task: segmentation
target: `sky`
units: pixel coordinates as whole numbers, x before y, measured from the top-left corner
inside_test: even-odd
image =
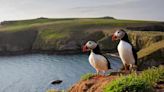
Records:
[[[118,19],[124,19],[143,20],[151,20],[164,21],[164,0],[0,0],[0,21],[9,20],[14,20],[31,19],[40,17],[55,18],[62,18],[83,17],[81,18],[90,17],[97,17],[110,16],[114,17]]]

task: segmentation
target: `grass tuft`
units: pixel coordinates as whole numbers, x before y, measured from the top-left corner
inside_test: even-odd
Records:
[[[83,74],[85,75],[81,76],[81,80],[87,80],[94,76],[94,74],[90,73],[86,73],[88,74]]]
[[[104,92],[153,92],[153,86],[154,86],[156,82],[161,81],[161,80],[164,81],[164,67],[162,66],[158,67],[160,68],[152,68],[144,71],[139,75],[138,75],[135,73],[133,73],[127,76],[122,76],[117,80],[115,80],[104,86]]]

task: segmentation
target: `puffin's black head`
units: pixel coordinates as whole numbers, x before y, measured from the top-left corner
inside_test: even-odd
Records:
[[[119,30],[116,30],[112,37],[112,39],[113,41],[121,39],[125,36],[126,32],[122,29],[117,29]]]
[[[83,49],[82,47],[83,52],[91,51],[91,50],[96,54],[101,54],[100,51],[99,45],[95,42],[93,41],[88,41],[83,47]]]
[[[116,30],[112,37],[112,39],[113,41],[118,40],[123,40],[127,42],[129,42],[128,36],[126,32],[122,29],[117,29],[119,30]]]

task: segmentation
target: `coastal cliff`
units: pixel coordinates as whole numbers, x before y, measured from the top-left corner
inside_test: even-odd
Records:
[[[143,57],[139,57],[139,65],[145,65],[150,66],[146,62],[148,60],[152,62],[150,65],[155,65],[155,67],[157,63],[156,60],[159,60],[158,64],[163,64],[164,55],[163,45],[164,35],[164,26],[163,22],[147,21],[128,20],[124,20],[97,18],[90,18],[79,19],[75,18],[69,19],[53,19],[43,18],[39,18],[37,19],[27,20],[2,22],[0,26],[0,55],[20,54],[29,53],[56,53],[60,54],[81,53],[81,46],[89,40],[92,40],[97,41],[100,46],[101,50],[105,53],[116,53],[117,51],[117,46],[118,42],[114,42],[110,39],[114,31],[119,28],[122,28],[126,30],[132,43],[138,52],[139,56],[146,52],[147,48],[154,48],[151,52],[153,53],[144,54],[144,59]],[[151,45],[156,44],[154,43],[159,43],[156,45],[151,47]],[[152,57],[155,58],[157,59],[153,60],[152,61]]]
[[[98,42],[103,53],[117,53],[117,46],[118,42],[113,42],[111,39],[112,34],[116,29],[121,28],[125,29],[133,45],[138,52],[138,64],[139,70],[143,70],[153,66],[158,66],[164,64],[164,22],[148,21],[124,20],[97,18],[90,18],[79,19],[75,18],[69,19],[56,19],[40,18],[38,19],[27,20],[15,21],[6,21],[1,23],[0,28],[0,55],[4,55],[32,53],[53,53],[60,54],[81,53],[81,46],[89,40],[93,40]],[[103,92],[101,91],[108,92],[112,86],[105,86],[112,82],[116,85],[120,81],[126,80],[126,76],[120,79],[119,73],[115,75],[107,76],[106,77],[102,76],[92,76],[86,77],[90,79],[83,78],[86,79],[80,81],[69,89],[70,92]],[[147,84],[147,81],[153,81],[157,83],[161,81],[150,80],[144,81],[138,77],[132,81],[138,81],[143,83],[143,85],[134,84],[138,87],[144,86],[149,88],[142,90],[152,90],[152,86],[156,90],[155,88],[156,86],[152,84]],[[151,72],[151,70],[148,70],[148,74],[155,73],[157,71],[163,74],[163,68],[153,70],[155,72]],[[131,90],[131,86],[133,89],[133,85],[127,85],[125,86],[130,86],[128,90]],[[131,75],[127,75],[129,76],[127,80],[135,76]],[[127,88],[121,87],[122,91]],[[118,79],[116,83],[112,81],[114,81]],[[145,71],[141,76],[142,75],[144,76]],[[139,75],[134,75],[137,76]],[[160,76],[155,76],[158,77]],[[116,91],[111,91],[114,92]]]
[[[1,54],[22,53],[37,52],[56,53],[80,53],[81,51],[81,47],[85,42],[89,40],[93,40],[97,41],[100,45],[101,49],[106,52],[116,52],[117,41],[116,43],[111,41],[111,36],[114,31],[118,28],[122,28],[127,29],[130,38],[133,44],[136,48],[138,50],[140,50],[147,47],[151,44],[160,41],[164,39],[164,25],[162,22],[148,21],[140,21],[109,19],[100,18],[82,19],[78,19],[74,18],[70,19],[53,19],[43,18],[40,18],[36,19],[29,20],[13,21],[6,21],[1,23],[0,28],[0,52]]]

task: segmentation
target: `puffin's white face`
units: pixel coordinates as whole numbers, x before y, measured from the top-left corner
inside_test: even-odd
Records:
[[[114,40],[118,40],[123,38],[125,34],[125,31],[121,29],[117,30],[116,30],[112,37],[113,42]]]
[[[93,41],[88,41],[83,47],[83,52],[84,52],[95,49],[97,47],[97,43]]]

